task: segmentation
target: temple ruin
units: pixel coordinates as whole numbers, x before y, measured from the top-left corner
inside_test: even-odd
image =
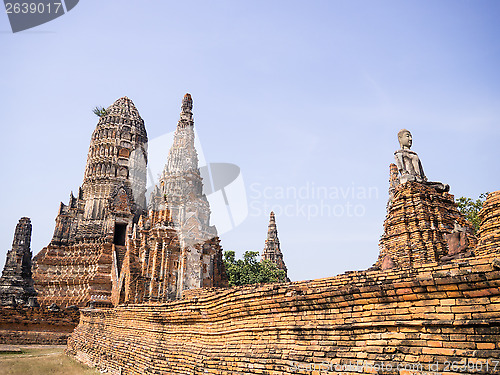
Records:
[[[395,152],[395,163],[390,165],[389,197],[378,259],[372,268],[316,280],[228,288],[217,230],[210,223],[210,207],[205,197],[194,142],[192,96],[185,94],[172,146],[159,182],[146,206],[147,137],[143,121],[131,100],[123,97],[102,112],[91,141],[83,183],[76,197],[71,194],[68,206],[61,203],[52,240],[33,260],[33,280],[42,307],[14,306],[33,304],[35,294],[30,277],[30,219],[20,219],[0,282],[0,320],[0,342],[68,343],[67,354],[110,375],[141,374],[262,374],[365,373],[396,374],[449,372],[453,362],[460,369],[453,373],[497,373],[500,347],[500,190],[489,194],[479,214],[480,226],[477,235],[457,207],[446,183],[428,181],[417,153],[411,150],[413,136],[406,128],[397,133],[401,149]],[[267,237],[262,256],[287,272],[280,247],[275,216],[271,211]],[[45,308],[53,303],[63,306],[80,305],[79,324],[68,339],[68,335],[79,319],[76,308]]]
[[[148,214],[141,217],[129,236],[123,260],[116,268],[113,278],[113,301],[115,305],[122,303],[138,303],[150,301],[164,301],[182,298],[183,291],[204,287],[228,287],[227,279],[222,258],[222,250],[215,226],[210,226],[210,209],[208,201],[203,192],[203,188],[194,141],[194,123],[192,111],[192,99],[190,93],[183,97],[180,116],[174,136],[174,142],[169,152],[167,162],[159,181],[151,195]]]
[[[99,119],[98,123],[92,135],[84,175],[84,179],[76,197],[71,193],[68,205],[61,203],[52,240],[49,245],[42,250],[34,257],[33,271],[36,289],[39,294],[39,302],[43,305],[54,303],[61,306],[77,305],[85,306],[91,301],[96,301],[103,305],[110,305],[112,285],[111,277],[113,265],[122,262],[125,251],[126,234],[146,210],[145,192],[146,188],[147,137],[144,122],[132,101],[125,96],[114,102]]]
[[[406,130],[399,133],[401,150],[395,153],[396,163],[390,165],[389,200],[378,260],[373,267],[364,271],[354,271],[324,279],[222,289],[195,289],[176,302],[120,305],[113,309],[83,310],[80,323],[68,341],[67,353],[80,361],[109,374],[273,374],[280,375],[334,373],[338,374],[371,373],[386,374],[447,373],[453,364],[457,370],[451,373],[497,373],[500,344],[500,191],[489,194],[480,214],[481,222],[477,239],[471,225],[459,212],[446,184],[428,181],[417,154],[411,150],[411,133]],[[263,257],[272,261],[282,260],[274,217],[272,213]]]
[[[215,227],[209,225],[210,211],[208,202],[202,191],[202,184],[194,142],[192,97],[187,93],[182,101],[181,114],[166,165],[158,186],[153,191],[149,208],[146,207],[147,136],[144,122],[132,101],[126,97],[119,99],[103,112],[92,135],[83,182],[76,197],[71,194],[68,206],[61,203],[52,240],[34,259],[33,272],[40,303],[44,305],[52,303],[62,306],[75,305],[83,307],[90,303],[94,306],[109,306],[121,303],[138,303],[144,301],[163,301],[182,297],[182,291],[194,288],[228,285],[222,260],[222,251]]]
[[[287,274],[287,268],[283,259],[283,255],[281,251],[276,222],[275,215],[271,210],[267,237],[265,241],[265,245],[264,249],[262,253],[261,260],[266,260],[276,264],[277,268],[284,271],[286,280],[290,281]]]
[[[380,254],[375,266],[384,269],[399,267],[405,268],[427,263],[445,261],[466,255],[471,256],[471,251],[475,246],[477,242],[472,226],[458,210],[453,195],[449,194],[449,186],[440,182],[430,182],[425,175],[419,158],[416,152],[410,150],[412,143],[411,133],[404,128],[398,134],[401,149],[395,152],[396,164],[390,164],[389,197],[388,210],[384,225],[384,232],[380,240]]]
[[[23,216],[19,221],[16,227],[12,245],[12,249],[7,252],[6,261],[0,280],[0,306],[6,306],[29,305],[34,306],[37,304],[36,299],[36,292],[33,285],[32,272],[32,253],[30,248],[32,228],[31,222],[29,218]]]

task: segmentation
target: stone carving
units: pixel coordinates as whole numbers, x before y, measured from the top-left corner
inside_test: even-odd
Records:
[[[53,312],[60,311],[60,307],[54,303],[51,304],[51,305],[47,307],[48,310]]]
[[[265,246],[261,258],[263,260],[267,260],[271,262],[276,264],[277,268],[283,270],[285,274],[287,281],[291,281],[290,280],[287,275],[287,268],[283,259],[283,255],[280,248],[280,243],[279,241],[277,227],[275,219],[275,215],[273,211],[271,211],[270,216],[267,238],[265,242]]]
[[[443,235],[446,241],[448,246],[448,254],[440,259],[442,261],[446,261],[459,258],[472,256],[472,251],[467,251],[469,246],[466,229],[455,222],[454,224],[454,228],[451,233]]]
[[[438,182],[432,182],[427,180],[420,160],[416,152],[410,150],[412,143],[412,137],[411,132],[405,129],[403,129],[398,132],[398,139],[401,149],[395,152],[396,165],[400,174],[399,181],[400,185],[409,181],[413,181],[424,184],[433,188],[439,192],[449,192],[449,185]]]
[[[408,130],[403,129],[397,134],[401,149],[395,152],[396,164],[390,164],[389,195],[389,201],[387,207],[387,214],[384,224],[384,232],[379,243],[380,249],[379,258],[373,267],[385,270],[396,267],[403,268],[414,267],[427,263],[443,261],[464,257],[470,257],[474,255],[471,250],[475,247],[477,240],[472,226],[458,210],[453,195],[449,194],[449,186],[441,183],[428,181],[425,175],[418,155],[409,149],[412,145],[412,135]]]
[[[388,255],[386,255],[382,261],[381,266],[380,265],[381,270],[387,270],[391,269],[395,267],[395,264],[391,257]]]
[[[36,306],[36,293],[33,284],[32,273],[31,269],[32,263],[32,253],[30,248],[32,227],[30,219],[26,217],[22,217],[19,221],[16,227],[12,245],[12,249],[7,252],[6,263],[0,278],[0,305],[8,305],[12,306],[21,305],[31,305]]]

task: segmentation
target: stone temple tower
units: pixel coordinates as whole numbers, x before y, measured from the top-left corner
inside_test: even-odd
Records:
[[[33,286],[31,266],[32,264],[32,253],[30,249],[32,226],[29,218],[23,216],[19,221],[16,227],[12,247],[7,254],[6,263],[0,278],[0,305],[9,305],[26,304],[37,295]]]
[[[275,219],[275,215],[273,211],[271,211],[267,237],[261,259],[263,260],[267,260],[277,265],[277,268],[282,270],[285,272],[285,276],[288,280],[287,272],[287,268],[285,264],[283,259],[283,255],[280,248],[280,243],[279,241],[277,227]]]
[[[168,224],[176,233],[177,250],[172,247],[166,250],[169,259],[157,261],[162,264],[170,264],[159,275],[170,275],[165,283],[170,285],[167,295],[168,299],[181,297],[183,291],[201,287],[227,286],[227,280],[222,259],[222,249],[219,244],[216,228],[210,225],[210,209],[208,201],[203,192],[203,185],[198,164],[198,158],[194,143],[194,123],[192,110],[193,102],[190,94],[186,94],[182,101],[181,111],[174,137],[174,142],[170,150],[165,167],[158,183],[151,195],[148,218],[150,225],[155,226],[155,217],[168,217]],[[142,247],[140,258],[149,260],[155,250]],[[145,298],[151,298],[153,289],[150,293],[145,293]],[[155,281],[147,281],[147,285],[153,285]],[[147,275],[155,274],[148,270]]]
[[[217,236],[217,232],[214,226],[210,226],[210,209],[208,201],[203,192],[203,185],[198,164],[198,156],[194,144],[194,123],[192,110],[193,102],[190,94],[186,94],[183,98],[180,117],[174,136],[174,142],[169,152],[168,158],[158,184],[152,193],[149,208],[155,210],[166,209],[170,211],[171,219],[179,233],[185,246],[190,246]]]
[[[83,199],[85,203],[83,217],[85,224],[81,234],[85,231],[94,233],[94,228],[100,225],[96,232],[115,233],[115,225],[121,225],[131,224],[130,218],[126,219],[121,215],[120,219],[108,204],[110,197],[116,201],[123,201],[126,194],[131,204],[132,214],[137,218],[145,209],[147,150],[147,136],[144,123],[132,101],[126,97],[119,99],[110,107],[106,111],[106,115],[102,116],[91,138],[82,191]]]
[[[145,211],[146,172],[147,156],[147,136],[144,123],[132,101],[126,96],[115,101],[100,117],[97,125],[92,135],[82,184],[76,198],[71,192],[68,206],[61,202],[52,241],[34,259],[34,271],[35,287],[39,293],[39,300],[41,304],[54,302],[63,305],[83,305],[92,300],[111,303],[109,299],[111,294],[111,264],[120,265],[124,257],[127,234]]]
[[[99,121],[92,135],[85,170],[83,183],[76,198],[71,195],[68,207],[61,203],[59,214],[56,220],[56,227],[52,241],[53,244],[64,244],[110,236],[117,237],[116,241],[124,244],[124,240],[127,226],[132,224],[145,209],[146,174],[147,154],[147,136],[144,123],[132,101],[126,96],[115,101],[113,105],[106,109],[106,114],[100,117]],[[130,212],[122,212],[124,201],[130,203]]]

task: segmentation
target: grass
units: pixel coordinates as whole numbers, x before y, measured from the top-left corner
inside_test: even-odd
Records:
[[[99,374],[99,372],[79,363],[75,360],[65,355],[64,352],[65,346],[56,346],[47,348],[22,348],[14,352],[0,352],[0,375],[25,375],[30,374],[43,375],[54,374],[77,375],[92,375]]]

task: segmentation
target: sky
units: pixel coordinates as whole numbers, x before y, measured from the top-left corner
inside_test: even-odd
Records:
[[[389,166],[398,147],[397,132],[403,127],[413,132],[413,150],[418,153],[428,179],[448,183],[454,196],[478,197],[482,192],[500,190],[500,41],[500,2],[495,0],[467,1],[318,1],[149,1],[85,0],[62,17],[26,31],[12,33],[6,13],[0,15],[0,122],[3,144],[0,229],[0,263],[3,267],[19,217],[30,216],[33,225],[32,248],[34,255],[50,242],[60,201],[67,203],[71,191],[76,192],[81,184],[91,135],[98,121],[92,110],[96,106],[108,106],[125,95],[134,101],[146,125],[155,167],[163,165],[179,115],[182,97],[187,91],[193,96],[195,125],[201,162],[235,164],[239,169],[237,206],[230,208],[241,217],[220,233],[222,247],[242,255],[246,250],[263,251],[271,209],[275,212],[282,252],[292,281],[330,277],[348,270],[368,269],[377,259],[388,197]]]

